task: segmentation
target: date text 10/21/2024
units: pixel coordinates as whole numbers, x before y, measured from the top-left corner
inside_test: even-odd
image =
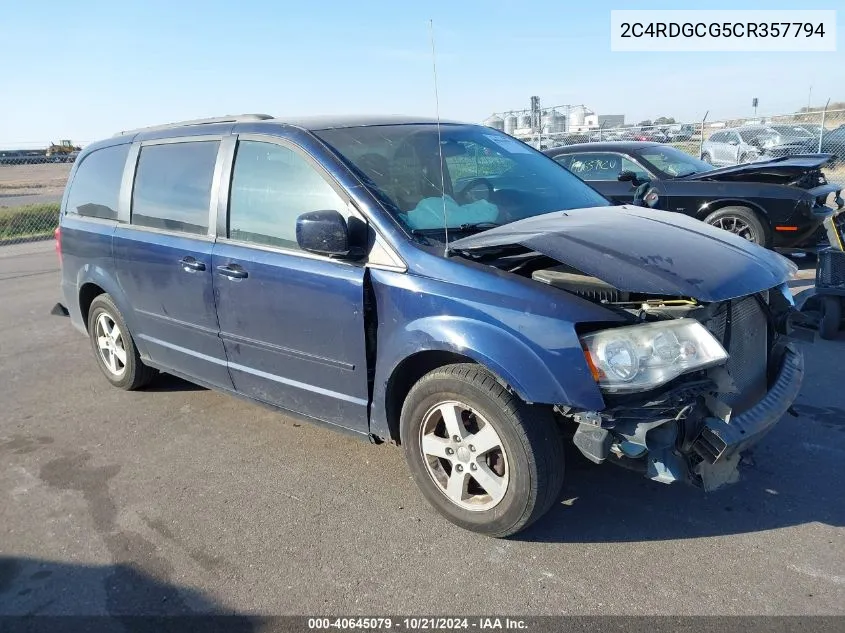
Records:
[[[309,630],[353,630],[357,629],[372,630],[430,630],[434,631],[447,630],[528,630],[528,624],[524,619],[503,617],[479,617],[475,618],[457,617],[453,618],[445,617],[421,617],[399,618],[371,617],[331,618],[324,617],[320,618],[309,618],[307,624]]]

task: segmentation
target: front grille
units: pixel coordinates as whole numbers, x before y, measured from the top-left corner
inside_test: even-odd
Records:
[[[819,259],[816,274],[816,283],[817,287],[827,288],[834,287],[845,287],[845,251],[841,251],[836,249],[826,249],[818,252]]]
[[[734,415],[741,413],[754,405],[766,394],[767,388],[768,340],[768,321],[763,308],[755,295],[729,301],[725,309],[704,324],[725,346],[730,356],[726,367],[734,382],[738,392],[721,394],[719,399],[732,408]],[[764,293],[761,298],[766,298]]]

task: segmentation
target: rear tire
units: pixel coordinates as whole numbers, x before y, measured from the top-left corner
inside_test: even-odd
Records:
[[[109,294],[102,294],[94,298],[89,308],[88,331],[94,353],[101,371],[113,386],[126,390],[136,390],[148,384],[157,374],[156,370],[145,365],[142,361],[122,315]]]
[[[564,449],[562,435],[550,408],[528,405],[506,389],[490,372],[475,364],[454,364],[434,370],[418,381],[409,392],[402,409],[400,423],[400,437],[412,476],[430,504],[445,517],[460,527],[494,537],[505,537],[519,532],[547,512],[558,498],[563,484],[564,466]]]
[[[709,153],[705,152],[701,154],[701,160],[711,165],[713,164],[712,159]]]
[[[769,232],[765,224],[751,208],[738,206],[732,206],[719,209],[708,215],[704,220],[708,224],[735,234],[761,246],[768,248],[771,241]]]
[[[821,317],[819,330],[821,339],[830,340],[836,338],[840,327],[842,314],[841,309],[841,298],[837,296],[823,296],[821,299]]]

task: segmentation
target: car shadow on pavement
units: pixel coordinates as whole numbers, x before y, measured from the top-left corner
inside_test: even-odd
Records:
[[[207,388],[166,373],[159,373],[151,383],[142,390],[155,393],[158,392],[179,392],[202,391],[206,391]]]
[[[174,630],[230,631],[243,632],[258,630],[257,621],[246,616],[231,613],[200,592],[159,580],[128,564],[86,565],[31,558],[0,556],[0,624],[25,624],[28,631],[102,630],[154,632]]]
[[[513,539],[537,542],[626,542],[687,539],[756,532],[816,522],[839,527],[845,526],[845,508],[841,494],[841,475],[845,452],[842,441],[831,444],[801,433],[802,419],[810,418],[821,425],[828,425],[832,434],[845,433],[845,411],[820,409],[807,405],[796,405],[803,418],[790,418],[779,425],[789,429],[776,428],[743,462],[740,482],[709,493],[679,482],[667,485],[648,480],[638,473],[607,463],[600,466],[590,463],[573,447],[567,452],[566,479],[561,497],[550,513]]]

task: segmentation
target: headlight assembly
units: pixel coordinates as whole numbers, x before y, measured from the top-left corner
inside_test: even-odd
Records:
[[[589,365],[594,377],[603,391],[610,393],[628,393],[649,390],[665,383],[685,373],[721,364],[727,360],[728,354],[715,337],[698,321],[686,318],[613,328],[587,334],[580,338]]]

